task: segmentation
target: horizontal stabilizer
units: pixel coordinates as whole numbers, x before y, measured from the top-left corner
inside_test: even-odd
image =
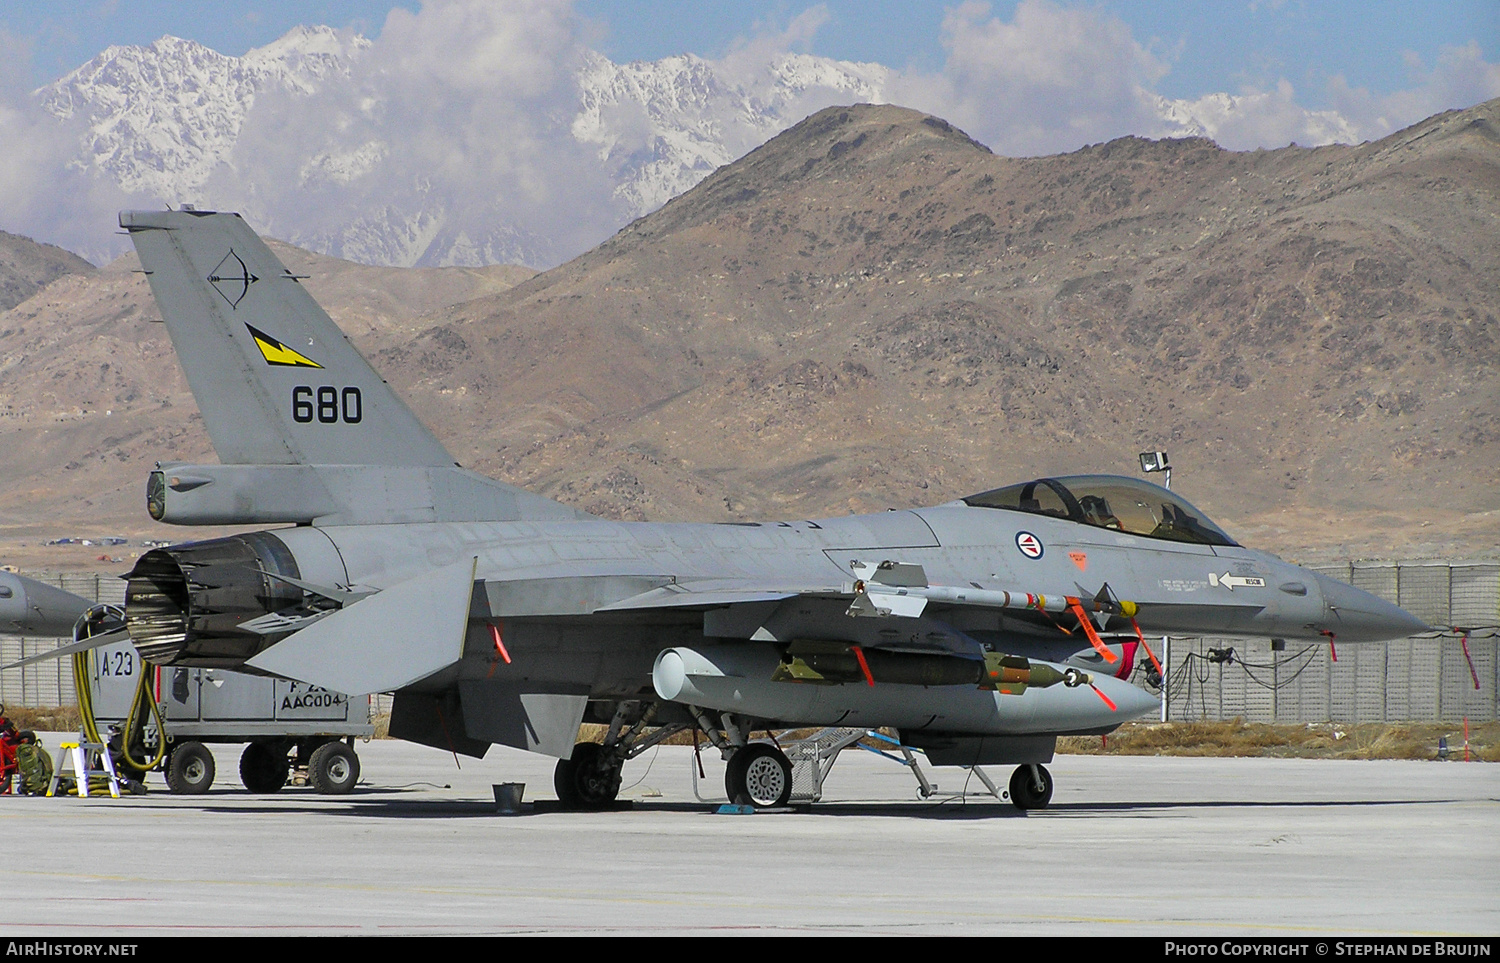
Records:
[[[271,673],[355,696],[400,689],[458,662],[462,657],[478,558],[471,558],[424,574],[372,595],[310,625],[248,660],[249,666]]]
[[[59,646],[49,651],[28,657],[0,667],[0,671],[8,670],[43,661],[65,657],[81,652],[120,642],[131,641],[127,629],[121,628],[115,630]]]

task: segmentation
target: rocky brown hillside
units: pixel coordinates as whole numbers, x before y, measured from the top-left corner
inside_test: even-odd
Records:
[[[796,516],[932,503],[1040,472],[1132,471],[1138,450],[1161,447],[1172,453],[1178,486],[1250,542],[1308,556],[1493,550],[1500,532],[1500,334],[1494,315],[1500,283],[1500,102],[1437,117],[1376,144],[1233,154],[1203,140],[1120,140],[1059,157],[999,158],[940,120],[893,107],[835,108],[812,117],[584,256],[501,295],[459,307],[423,338],[463,348],[434,356],[386,355],[424,412],[455,411],[454,448],[465,460],[604,513],[628,518]],[[469,394],[451,406],[439,394],[463,386]]]
[[[576,260],[509,289],[465,290],[447,274],[338,266],[346,288],[314,291],[463,463],[608,516],[639,519],[802,517],[932,503],[1039,473],[1133,471],[1138,450],[1168,449],[1177,487],[1245,541],[1304,560],[1340,555],[1493,554],[1500,541],[1500,149],[1500,101],[1438,116],[1375,144],[1235,153],[1201,140],[1119,140],[1058,157],[998,158],[941,120],[892,106],[823,110]],[[108,527],[146,532],[139,491],[151,459],[203,457],[205,441],[159,328],[145,324],[144,284],[118,267],[91,278],[65,278],[0,318],[0,547],[102,514]],[[370,287],[384,300],[355,308],[340,300]]]
[[[93,272],[94,266],[87,261],[67,251],[52,245],[40,244],[26,237],[0,231],[0,312],[4,312],[30,297],[47,284],[64,275]]]

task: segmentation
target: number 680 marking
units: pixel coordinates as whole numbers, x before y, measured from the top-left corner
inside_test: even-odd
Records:
[[[341,390],[331,386],[318,387],[314,396],[314,389],[308,386],[297,386],[292,389],[292,416],[297,423],[309,423],[316,419],[319,423],[330,424],[338,423],[357,424],[362,421],[362,396],[358,387],[346,387]]]

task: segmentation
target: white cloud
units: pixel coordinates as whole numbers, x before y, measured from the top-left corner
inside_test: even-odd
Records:
[[[1361,139],[1379,138],[1424,118],[1446,110],[1466,108],[1500,96],[1500,65],[1486,62],[1476,41],[1464,45],[1443,47],[1430,70],[1414,53],[1406,53],[1405,62],[1412,86],[1385,96],[1374,95],[1364,88],[1351,88],[1342,76],[1335,77],[1329,84],[1329,96],[1335,110],[1357,130]]]
[[[1335,142],[1352,143],[1363,140],[1358,129],[1335,110],[1311,111],[1297,104],[1293,86],[1283,79],[1272,92],[1249,88],[1236,95],[1217,93],[1193,100],[1160,100],[1160,111],[1172,133],[1201,134],[1232,150],[1283,147],[1293,143],[1305,146],[1316,146]]]
[[[111,181],[95,177],[76,161],[82,129],[77,122],[63,122],[42,110],[25,83],[29,60],[26,44],[0,30],[0,146],[0,229],[59,245],[101,264],[121,250],[113,235],[119,229],[111,214],[131,198]]]
[[[906,74],[892,81],[890,99],[940,115],[1004,155],[1033,155],[1073,149],[1085,144],[1131,133],[1156,133],[1160,125],[1150,90],[1168,69],[1166,64],[1133,38],[1128,27],[1118,19],[1091,9],[1061,7],[1043,0],[1026,0],[1017,6],[1012,22],[991,15],[988,4],[969,2],[948,12],[942,27],[948,58],[939,74]]]
[[[259,229],[331,253],[379,264],[525,261],[543,267],[577,254],[815,110],[836,103],[887,100],[945,117],[1001,154],[1024,156],[1069,150],[1119,136],[1206,135],[1235,150],[1376,138],[1436,112],[1500,96],[1500,67],[1486,62],[1477,44],[1445,49],[1431,66],[1409,56],[1407,89],[1382,96],[1332,80],[1326,110],[1310,110],[1288,81],[1171,101],[1157,92],[1171,65],[1156,38],[1136,38],[1126,23],[1098,8],[1022,0],[1008,19],[973,1],[949,10],[943,21],[946,63],[930,73],[832,61],[807,53],[830,14],[815,5],[781,23],[763,23],[716,62],[685,54],[652,63],[613,64],[588,46],[594,28],[560,0],[429,0],[415,13],[395,8],[374,41],[329,30],[296,31],[241,58],[223,57],[184,41],[159,42],[116,69],[113,50],[74,74],[81,86],[52,90],[51,115],[20,87],[25,61],[23,46],[0,34],[0,227],[69,246],[97,259],[120,248],[111,233],[116,208],[185,201],[244,211]],[[150,193],[130,198],[115,183]]]
[[[576,76],[587,53],[568,5],[549,2],[495,4],[449,0],[425,4],[419,12],[392,11],[378,39],[351,63],[348,82],[326,83],[308,97],[287,90],[262,94],[247,116],[228,164],[220,167],[205,185],[206,200],[217,206],[246,209],[265,230],[350,257],[398,264],[440,263],[458,246],[468,258],[552,262],[601,240],[603,227],[623,220],[612,183],[592,152],[572,136],[568,126],[577,110]]]
[[[1121,20],[1093,8],[1061,6],[1048,0],[1022,0],[1010,21],[991,15],[988,4],[969,2],[949,12],[943,24],[948,59],[940,72],[900,74],[888,87],[889,98],[943,116],[1001,154],[1032,155],[1068,150],[1126,134],[1157,137],[1201,134],[1235,150],[1362,141],[1378,138],[1443,110],[1468,107],[1500,95],[1500,65],[1485,62],[1477,42],[1444,49],[1431,69],[1411,55],[1406,58],[1411,87],[1383,97],[1350,87],[1338,76],[1329,84],[1327,109],[1310,109],[1302,104],[1294,87],[1285,78],[1269,86],[1206,93],[1194,99],[1167,99],[1156,92],[1171,65],[1152,51],[1157,42],[1141,43]]]

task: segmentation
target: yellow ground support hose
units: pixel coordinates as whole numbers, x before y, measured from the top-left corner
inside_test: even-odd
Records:
[[[164,722],[151,686],[152,668],[142,660],[136,692],[124,726],[121,741],[123,764],[142,774],[159,767],[166,755],[166,736]],[[76,695],[82,726],[88,741],[103,744],[107,742],[98,731],[89,683],[88,651],[73,654],[73,671]],[[131,754],[132,734],[143,731],[148,717],[156,723],[158,735],[155,756],[147,761],[136,760]]]

